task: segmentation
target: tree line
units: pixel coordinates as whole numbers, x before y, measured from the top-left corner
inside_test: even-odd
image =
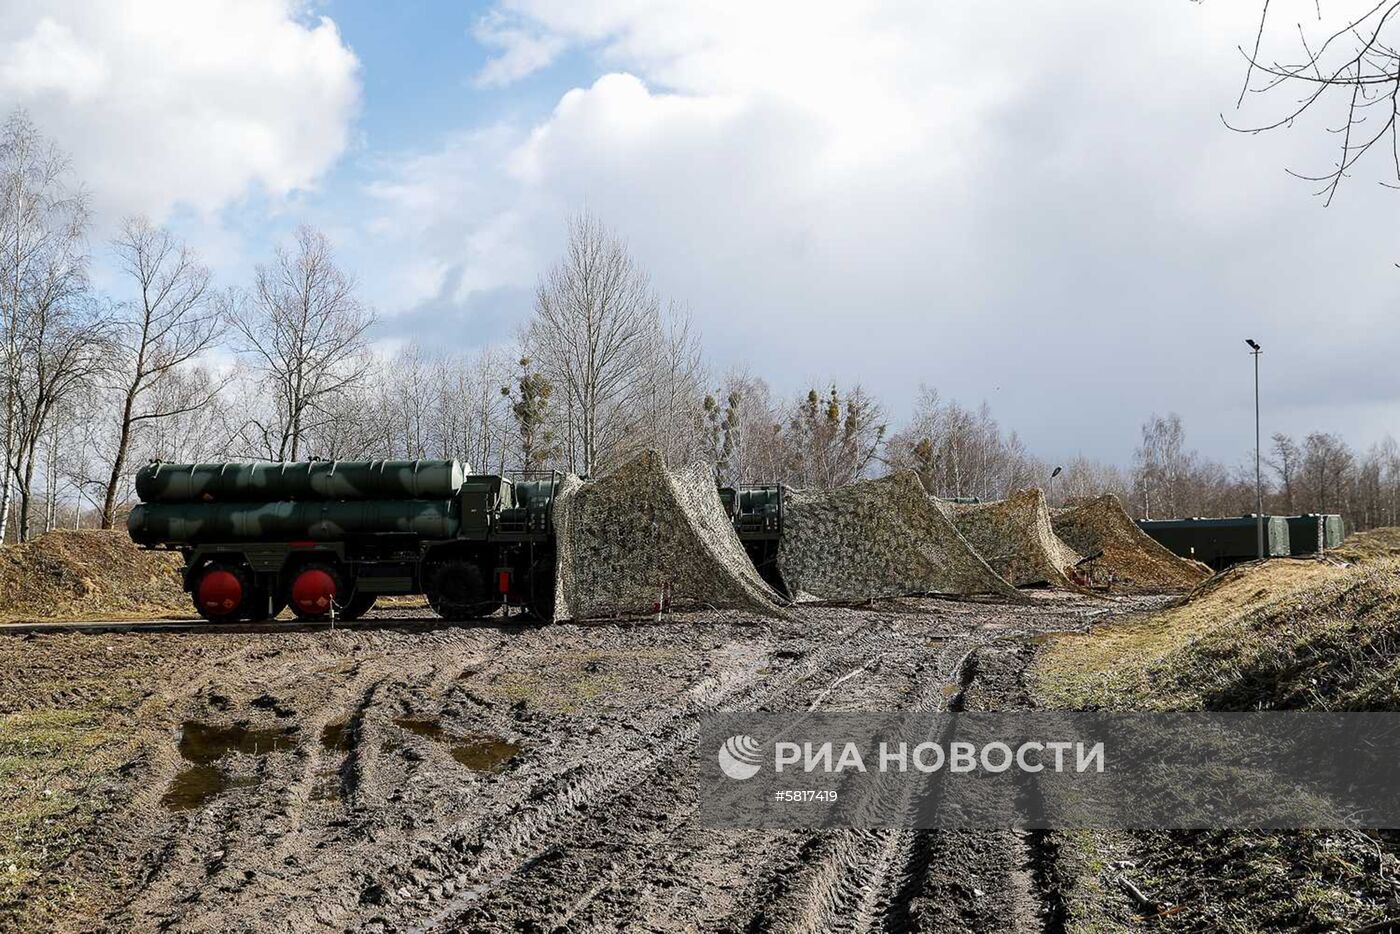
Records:
[[[92,213],[64,155],[21,111],[0,127],[0,404],[3,477],[0,483],[0,543],[21,540],[54,527],[114,526],[130,503],[135,468],[151,459],[171,461],[458,457],[482,472],[559,470],[594,476],[643,448],[658,449],[670,464],[710,460],[724,483],[773,482],[828,488],[900,468],[913,469],[938,496],[995,499],[1025,486],[1046,486],[1053,501],[1112,491],[1138,516],[1227,515],[1253,511],[1253,473],[1211,461],[1188,448],[1179,416],[1151,416],[1132,465],[1121,468],[1084,459],[1053,466],[1037,458],[983,406],[970,409],[925,387],[906,423],[894,429],[883,404],[862,386],[821,385],[786,398],[747,370],[715,374],[705,360],[700,333],[684,304],[661,297],[621,236],[587,213],[569,219],[562,256],[539,280],[531,314],[512,346],[460,352],[408,344],[387,355],[371,344],[376,317],[323,233],[303,226],[241,285],[219,286],[194,251],[171,231],[140,216],[124,219],[109,243],[91,244]],[[1300,440],[1276,435],[1271,446],[1268,509],[1282,512],[1343,511],[1355,527],[1400,523],[1400,447],[1390,438],[1360,455],[1334,435],[1318,432]],[[119,277],[107,293],[95,289],[89,273],[99,250]]]

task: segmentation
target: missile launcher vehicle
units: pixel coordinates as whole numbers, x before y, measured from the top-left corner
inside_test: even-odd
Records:
[[[135,486],[141,500],[128,519],[129,536],[143,547],[176,550],[184,556],[183,578],[198,613],[213,622],[272,619],[285,607],[304,620],[352,620],[364,614],[380,595],[425,594],[434,611],[451,621],[481,618],[504,606],[519,606],[547,620],[553,614],[554,542],[551,507],[560,474],[509,477],[471,474],[456,460],[379,460],[233,464],[149,464],[138,472]]]

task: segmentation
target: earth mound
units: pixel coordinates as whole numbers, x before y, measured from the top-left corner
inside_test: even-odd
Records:
[[[180,559],[176,554],[141,550],[122,531],[54,530],[23,543],[0,548],[0,619],[74,619],[188,613],[191,609],[179,577]]]

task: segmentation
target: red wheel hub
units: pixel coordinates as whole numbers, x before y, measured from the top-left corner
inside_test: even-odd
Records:
[[[317,568],[310,568],[301,572],[294,580],[291,593],[293,603],[305,614],[314,615],[329,613],[337,592],[336,582],[333,576],[324,570]]]
[[[241,604],[243,597],[243,588],[237,576],[226,570],[214,570],[204,575],[200,580],[197,592],[197,598],[201,607],[213,614],[220,615],[231,613]]]

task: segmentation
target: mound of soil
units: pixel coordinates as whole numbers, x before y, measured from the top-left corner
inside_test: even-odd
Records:
[[[1390,559],[1361,564],[1308,587],[1275,597],[1213,629],[1163,660],[1153,674],[1164,684],[1198,695],[1203,710],[1314,709],[1334,711],[1400,711],[1400,561]]]
[[[960,532],[1001,576],[1016,586],[1047,584],[1051,586],[1070,588],[1074,586],[1066,573],[1082,559],[1071,547],[1057,537],[1053,529],[1043,491],[1037,488],[1016,492],[1004,500],[975,504],[950,504],[952,517]]]
[[[1141,530],[1128,515],[1115,495],[1106,494],[1102,496],[1073,500],[1067,507],[1053,510],[1051,516],[1054,533],[1069,546],[1082,555],[1101,554],[1089,564],[1111,572],[1116,583],[1128,589],[1143,591],[1156,591],[1192,587],[1209,577],[1211,571],[1205,565],[1175,555]]]
[[[140,550],[123,531],[54,530],[22,544],[0,548],[0,619],[80,619],[187,612],[190,607],[179,578],[180,559],[175,554]]]
[[[1178,605],[1051,640],[1038,658],[1032,680],[1039,698],[1050,705],[1128,710],[1306,710],[1388,712],[1400,710],[1400,559],[1391,556],[1346,564],[1313,560],[1275,560],[1239,565],[1209,580]],[[1393,879],[1400,864],[1400,835],[1392,830],[1268,832],[1228,830],[1107,832],[1068,836],[1064,848],[1080,868],[1080,891],[1100,894],[1072,904],[1067,930],[1129,930],[1155,909],[1151,928],[1175,934],[1207,930],[1272,931],[1394,931],[1397,906]],[[1117,894],[1128,877],[1153,901],[1152,911]]]

